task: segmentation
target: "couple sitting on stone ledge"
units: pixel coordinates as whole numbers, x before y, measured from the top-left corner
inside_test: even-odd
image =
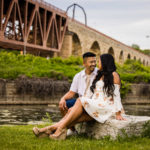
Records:
[[[121,82],[118,73],[116,72],[116,68],[113,56],[109,54],[104,54],[100,56],[99,61],[99,69],[96,68],[96,55],[90,52],[86,52],[83,56],[83,64],[85,69],[75,75],[69,91],[61,98],[59,105],[63,118],[57,123],[53,125],[42,128],[41,129],[36,127],[33,128],[33,133],[38,137],[42,137],[49,136],[49,138],[57,140],[66,139],[67,135],[71,135],[71,134],[76,132],[74,125],[80,122],[85,122],[95,120],[100,123],[103,123],[113,116],[118,120],[126,120],[122,117],[121,113],[123,109],[121,102],[120,93],[120,86]],[[78,99],[73,99],[76,94],[80,95]]]

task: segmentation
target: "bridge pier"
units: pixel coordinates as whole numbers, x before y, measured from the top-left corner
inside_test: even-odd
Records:
[[[72,55],[72,35],[70,34],[66,34],[64,37],[64,42],[63,40],[62,48],[60,54],[61,57],[66,58],[67,58]]]

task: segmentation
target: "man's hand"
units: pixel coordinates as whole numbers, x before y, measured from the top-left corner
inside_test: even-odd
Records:
[[[61,99],[59,103],[59,106],[60,110],[65,111],[69,110],[68,109],[68,107],[66,105],[66,100],[69,99],[73,98],[74,97],[76,93],[72,91],[68,91]]]
[[[64,110],[68,110],[67,106],[66,105],[66,100],[63,98],[62,97],[59,103],[59,108],[64,111]]]

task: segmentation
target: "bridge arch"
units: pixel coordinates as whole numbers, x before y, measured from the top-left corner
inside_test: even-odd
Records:
[[[127,59],[131,60],[129,59],[131,59],[131,55],[129,54],[128,53]]]
[[[123,63],[124,59],[123,51],[124,50],[120,51],[119,59],[119,63]]]
[[[114,50],[111,46],[108,50],[108,54],[110,54],[115,58]]]
[[[95,40],[92,44],[91,49],[90,47],[90,51],[96,54],[97,58],[99,58],[100,54],[101,54],[100,49],[99,43],[96,41]]]
[[[138,60],[141,64],[141,58],[140,58]]]
[[[136,60],[136,56],[134,56],[134,60]]]
[[[143,60],[143,65],[145,65],[145,60]]]
[[[82,50],[81,43],[79,37],[76,33],[73,33],[72,38],[72,55],[75,56],[81,56],[82,54]]]

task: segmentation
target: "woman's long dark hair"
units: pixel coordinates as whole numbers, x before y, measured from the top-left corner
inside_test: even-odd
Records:
[[[104,54],[100,56],[100,58],[102,66],[102,70],[98,70],[98,72],[90,88],[93,93],[94,93],[94,90],[96,86],[96,82],[100,80],[101,78],[102,77],[103,77],[104,85],[103,89],[104,91],[107,95],[108,96],[112,96],[113,98],[114,88],[114,81],[113,74],[112,74],[115,70],[116,72],[116,68],[113,56],[109,54]]]

